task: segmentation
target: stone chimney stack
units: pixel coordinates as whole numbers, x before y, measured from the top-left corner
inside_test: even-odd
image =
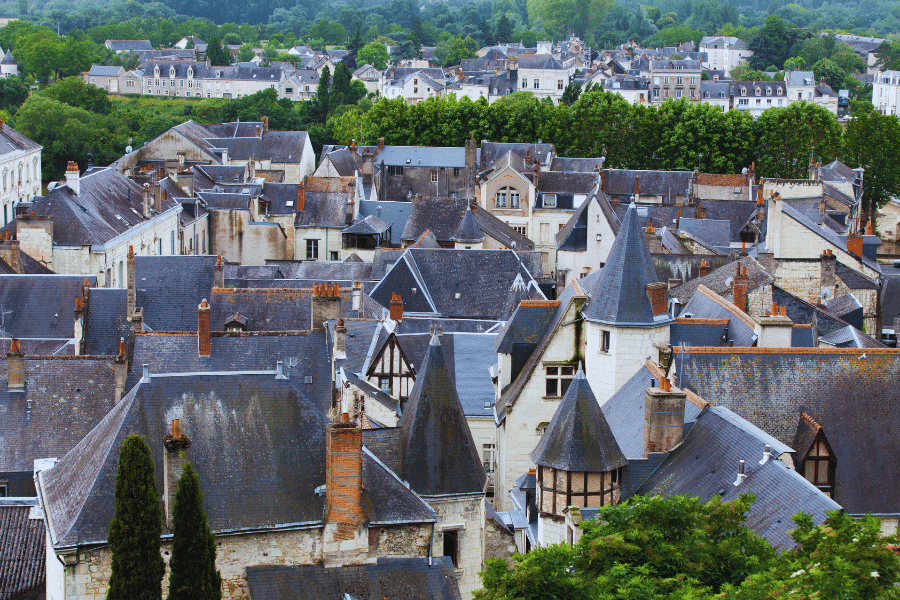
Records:
[[[6,232],[2,241],[0,241],[0,258],[10,266],[17,274],[23,274],[23,268],[21,259],[20,244],[15,235],[10,236],[9,232]]]
[[[225,287],[224,276],[224,267],[221,255],[217,255],[217,260],[216,264],[214,268],[214,287],[220,289]]]
[[[68,161],[65,177],[67,185],[76,196],[80,195],[80,177],[79,168],[76,162],[72,161]]]
[[[744,313],[748,313],[749,276],[748,278],[746,267],[741,268],[740,262],[737,262],[737,270],[733,284],[733,303]]]
[[[392,297],[389,308],[389,315],[391,320],[396,321],[402,321],[403,317],[403,302],[400,294],[392,293]]]
[[[374,167],[375,157],[369,148],[363,149],[362,158],[362,177],[364,183],[372,183],[374,176]]]
[[[347,329],[343,320],[339,318],[334,330],[334,359],[342,359],[346,358],[346,347]]]
[[[269,121],[267,116],[262,116],[261,120],[262,122],[263,132],[268,132],[269,130]]]
[[[836,257],[831,249],[826,249],[820,257],[821,273],[821,278],[820,287],[823,289],[827,288],[830,289],[833,297],[835,285],[836,269]]]
[[[667,313],[668,284],[663,282],[646,283],[646,292],[650,300],[652,309],[652,313],[654,317]]]
[[[174,502],[179,480],[184,464],[188,459],[187,455],[191,442],[189,438],[181,432],[181,426],[180,419],[174,419],[171,423],[170,433],[164,436],[163,443],[165,448],[164,459],[164,497],[166,526],[171,530],[173,526]]]
[[[384,149],[385,141],[383,137],[377,139],[377,148],[378,152],[380,152]]]
[[[129,246],[127,256],[126,272],[127,280],[126,284],[127,288],[126,300],[127,304],[127,314],[129,317],[134,314],[136,307],[136,291],[135,268],[135,258],[133,246]]]
[[[350,423],[349,413],[342,413],[341,422],[328,424],[326,435],[325,529],[323,537],[325,560],[326,565],[355,562],[353,554],[368,551],[367,519],[362,500],[362,434],[360,426]]]
[[[339,294],[339,284],[335,283],[322,283],[313,285],[313,294],[311,298],[311,330],[316,331],[325,331],[325,322],[329,320],[338,320],[341,316],[341,298]]]
[[[699,277],[703,277],[707,275],[711,272],[711,268],[705,260],[702,260],[698,271]]]
[[[117,403],[121,400],[125,393],[128,370],[127,355],[127,350],[124,338],[120,338],[119,350],[117,355],[114,360],[114,374],[115,396],[115,402]]]
[[[10,349],[7,355],[8,385],[8,389],[13,390],[24,390],[25,386],[25,376],[24,355],[20,349],[19,340],[16,338],[12,338],[10,344]]]
[[[686,395],[684,391],[672,387],[670,382],[666,377],[660,381],[660,387],[652,387],[645,390],[644,457],[648,457],[650,453],[661,452],[668,452],[682,441]]]
[[[750,166],[748,170],[748,183],[752,185],[753,184],[755,184],[755,177],[756,173],[755,168],[755,161],[753,161]]]
[[[207,357],[211,356],[211,324],[210,322],[211,310],[206,299],[203,299],[198,308],[198,330],[197,334],[198,346],[198,353],[200,357]]]
[[[703,205],[702,202],[698,202],[697,206],[695,208],[695,219],[706,219],[706,209]]]
[[[635,202],[640,202],[640,180],[639,176],[635,176],[634,183],[634,198]]]
[[[757,336],[757,347],[762,348],[790,348],[792,345],[792,334],[793,322],[786,314],[786,307],[773,303],[770,315],[758,317],[755,329]]]
[[[143,183],[143,214],[144,218],[148,219],[151,217],[152,201],[152,192],[150,183]]]
[[[363,289],[361,282],[358,281],[354,283],[352,290],[351,310],[358,312],[361,310],[362,299]]]

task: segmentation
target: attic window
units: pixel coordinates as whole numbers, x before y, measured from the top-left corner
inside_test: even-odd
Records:
[[[835,461],[829,446],[823,435],[820,432],[803,461],[803,476],[828,496],[833,498]]]
[[[305,375],[304,382],[306,384],[312,384],[313,382],[313,376],[309,375],[307,375],[306,377]]]

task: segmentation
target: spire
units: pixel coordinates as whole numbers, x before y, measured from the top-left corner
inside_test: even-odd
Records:
[[[571,472],[607,472],[625,466],[628,462],[621,450],[579,364],[579,369],[539,443],[530,456],[535,464]]]
[[[435,333],[431,339],[401,420],[402,476],[418,494],[429,496],[483,492],[486,480],[482,463],[448,370],[439,337]]]
[[[476,243],[483,242],[485,237],[479,227],[475,217],[470,207],[467,207],[459,226],[451,239],[456,242],[469,242]]]
[[[659,281],[649,250],[641,223],[647,215],[640,215],[633,202],[627,210],[605,266],[600,277],[590,295],[591,299],[582,312],[587,320],[614,325],[651,326],[661,324],[662,320],[654,320],[652,305],[646,291],[647,284]]]

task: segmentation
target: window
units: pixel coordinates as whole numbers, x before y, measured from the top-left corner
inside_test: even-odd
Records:
[[[379,377],[379,389],[383,392],[389,395],[391,391],[391,381],[390,377]]]
[[[680,90],[676,90],[676,98],[681,98],[682,96],[682,90],[678,89]]]
[[[654,89],[653,92],[653,97],[655,98],[659,98],[659,89]]]
[[[202,231],[202,254],[206,254],[207,253],[206,234],[206,230]]]
[[[601,330],[600,348],[602,352],[607,353],[609,352],[611,343],[611,335],[610,331],[606,330]]]
[[[170,252],[171,256],[176,254],[175,249],[175,234],[174,230],[170,232]]]
[[[676,85],[682,85],[683,83],[683,78],[679,76],[680,77],[676,77]]]
[[[154,86],[159,86],[160,84],[158,79],[156,79],[154,84],[156,85]]]
[[[776,87],[776,95],[780,95],[782,94],[782,90],[779,86],[777,89]]]
[[[8,489],[6,484],[0,484],[0,497],[7,497],[8,495]]]
[[[495,444],[483,444],[483,465],[485,472],[490,473],[494,472],[494,462]]]
[[[458,177],[460,174],[461,170],[459,167],[455,167],[453,170],[453,175],[454,177]]]
[[[338,261],[339,259],[339,253],[336,251],[331,251],[330,254],[330,260],[333,261]]]
[[[179,80],[179,87],[183,88],[184,86],[184,80]]]
[[[148,79],[147,81],[147,85],[150,86],[152,85],[152,79]]]
[[[524,237],[525,235],[526,237],[526,226],[524,225],[513,225],[512,228],[513,229],[518,233]]]
[[[670,77],[667,76],[663,77],[663,83],[664,85],[668,85],[669,83],[669,78]]]
[[[443,556],[450,557],[455,569],[458,565],[458,530],[445,530],[443,533]]]
[[[123,265],[123,261],[119,261],[118,276],[118,282],[119,286],[124,287],[123,269],[124,269]]]
[[[293,93],[293,88],[291,87],[286,87],[285,90],[285,94],[289,95]]]
[[[834,462],[830,450],[826,441],[820,436],[813,444],[806,456],[803,463],[804,467],[804,477],[819,488],[822,492],[831,497],[833,495],[834,479]]]
[[[748,99],[739,99],[739,106],[744,106],[748,105],[749,101]]]
[[[402,176],[403,174],[403,166],[389,166],[388,169],[388,174],[394,176]]]
[[[534,79],[533,82],[533,88],[535,89],[539,89],[539,81],[538,79]]]
[[[556,194],[545,194],[543,204],[544,207],[556,207]]]
[[[741,87],[740,92],[741,96],[746,96],[746,89],[745,87]]]
[[[561,79],[560,78],[557,82],[557,89],[559,90],[563,90],[564,88],[563,80]]]
[[[549,243],[549,223],[540,223],[540,243]]]
[[[560,397],[564,395],[568,388],[574,376],[574,367],[570,366],[550,366],[546,368],[546,397]]]
[[[501,208],[506,208],[506,199],[507,195],[505,191],[501,191],[497,193],[495,203],[496,207]]]
[[[510,208],[519,208],[520,204],[520,198],[519,193],[515,191],[511,191],[509,198],[510,202],[509,203]]]
[[[319,240],[315,239],[306,240],[306,260],[318,260],[318,244]]]
[[[431,171],[430,176],[431,174],[431,182],[433,183],[437,183],[438,181],[438,171]]]
[[[767,87],[766,90],[766,95],[771,95],[772,93],[772,91],[771,87]]]

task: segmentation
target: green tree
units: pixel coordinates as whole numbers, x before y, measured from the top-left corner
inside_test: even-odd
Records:
[[[513,32],[512,24],[504,12],[501,15],[496,28],[497,32],[496,36],[497,44],[511,41]]]
[[[824,79],[826,84],[836,91],[840,89],[846,74],[844,70],[834,62],[828,59],[824,58],[813,64],[813,70],[816,83],[817,85]]]
[[[772,79],[769,73],[751,68],[748,64],[740,64],[731,70],[730,75],[733,81],[769,81]]]
[[[161,510],[155,482],[154,467],[150,447],[140,435],[132,434],[125,439],[120,449],[115,488],[115,511],[109,527],[109,542],[112,556],[111,571],[107,600],[159,600],[162,594],[162,580],[165,570],[165,564],[160,552],[160,536],[162,528]]]
[[[749,48],[755,52],[749,60],[751,66],[755,69],[764,69],[772,64],[781,65],[788,57],[787,53],[790,47],[794,27],[776,15],[770,15],[766,18],[764,26],[757,31],[749,42]]]
[[[253,47],[251,43],[242,44],[236,56],[237,62],[248,62],[252,60],[255,56],[255,52]]]
[[[315,97],[313,100],[314,104],[314,118],[317,123],[326,123],[330,105],[330,88],[331,80],[329,67],[326,64],[321,74]]]
[[[865,72],[866,67],[864,59],[845,43],[842,43],[836,47],[834,53],[830,56],[831,60],[847,73],[861,73]]]
[[[357,55],[357,65],[370,64],[380,71],[386,69],[388,61],[390,57],[384,44],[376,41],[367,44],[360,49]]]
[[[0,109],[9,111],[17,109],[28,97],[29,94],[27,86],[17,77],[6,78],[0,79]]]
[[[86,83],[82,77],[69,77],[60,80],[43,90],[43,94],[58,101],[93,112],[103,114],[108,114],[112,107],[106,90]]]
[[[221,573],[216,569],[216,546],[215,537],[211,532],[203,506],[202,493],[198,476],[190,462],[185,462],[178,483],[175,499],[173,515],[173,533],[168,600],[220,600],[222,595]]]
[[[866,217],[862,222],[872,219],[873,209],[884,205],[893,197],[900,196],[900,155],[896,150],[900,141],[900,122],[896,116],[882,114],[876,111],[855,111],[853,117],[847,122],[842,141],[841,160],[852,167],[861,167],[865,169],[863,180],[863,207]]]
[[[218,34],[214,33],[209,40],[206,51],[207,57],[210,61],[210,64],[214,66],[229,66],[232,62],[232,57],[230,52],[227,48],[223,47],[219,40]]]
[[[804,101],[792,103],[785,107],[778,107],[765,110],[754,123],[755,139],[755,152],[758,174],[762,177],[773,177],[802,179],[808,176],[809,161],[812,154],[819,155],[824,163],[838,156],[841,137],[840,127],[834,115],[824,107]]]

